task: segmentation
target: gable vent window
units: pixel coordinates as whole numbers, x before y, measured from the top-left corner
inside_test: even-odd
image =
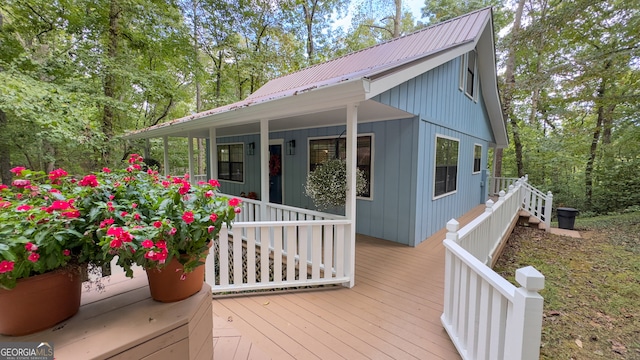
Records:
[[[461,60],[459,86],[460,90],[464,92],[467,96],[477,102],[477,55],[475,49],[461,56]]]

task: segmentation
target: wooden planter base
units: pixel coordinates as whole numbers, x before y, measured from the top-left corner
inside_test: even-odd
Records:
[[[141,270],[134,273],[134,279],[128,279],[122,274],[113,275],[110,279],[104,279],[106,287],[105,292],[91,291],[82,294],[82,305],[79,312],[72,318],[59,324],[55,328],[20,337],[0,337],[0,342],[14,341],[37,342],[47,341],[54,344],[54,356],[58,359],[148,359],[160,360],[187,359],[213,359],[212,322],[212,308],[211,289],[206,283],[199,292],[185,300],[171,303],[161,303],[153,300],[150,296],[145,273]]]

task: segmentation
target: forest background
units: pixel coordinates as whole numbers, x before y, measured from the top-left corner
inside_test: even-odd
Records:
[[[118,138],[121,134],[244,99],[269,79],[397,37],[480,8],[493,5],[500,93],[511,143],[495,166],[495,176],[518,177],[528,174],[531,183],[545,191],[554,192],[554,205],[576,207],[584,213],[605,213],[640,208],[640,0],[426,0],[418,18],[399,0],[5,0],[0,5],[0,177],[3,183],[11,183],[11,168],[18,165],[48,172],[60,166],[75,174],[116,165],[130,153],[139,152],[151,157],[161,156],[155,143],[128,143]],[[172,169],[185,165],[186,153],[172,152]]]

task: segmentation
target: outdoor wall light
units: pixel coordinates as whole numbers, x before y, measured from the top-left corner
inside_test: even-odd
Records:
[[[295,147],[296,143],[295,140],[291,140],[287,142],[287,144],[286,151],[288,155],[295,155]]]
[[[252,142],[247,144],[247,155],[254,155],[255,149],[255,142]]]

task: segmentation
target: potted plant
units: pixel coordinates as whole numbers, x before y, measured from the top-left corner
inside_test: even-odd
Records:
[[[47,174],[22,167],[11,168],[15,178],[11,186],[0,185],[0,333],[6,335],[22,335],[45,329],[74,315],[79,310],[82,279],[81,269],[83,264],[94,261],[96,254],[96,249],[90,238],[84,235],[86,223],[82,213],[75,205],[76,200],[91,191],[87,185],[72,178],[61,168]]]
[[[146,169],[142,157],[133,153],[129,158],[126,169],[112,171],[106,168],[95,176],[95,181],[100,184],[91,195],[80,200],[78,206],[89,209],[87,220],[103,253],[102,261],[109,262],[117,255],[117,264],[123,268],[128,276],[133,276],[132,265],[142,266],[147,272],[152,298],[164,302],[179,301],[196,293],[201,289],[204,279],[204,262],[213,240],[217,238],[223,223],[230,227],[236,213],[240,212],[239,199],[219,196],[217,192],[220,185],[215,179],[192,186],[187,175],[183,177],[162,177],[154,169]],[[166,291],[156,287],[169,284],[170,279],[172,283]]]

